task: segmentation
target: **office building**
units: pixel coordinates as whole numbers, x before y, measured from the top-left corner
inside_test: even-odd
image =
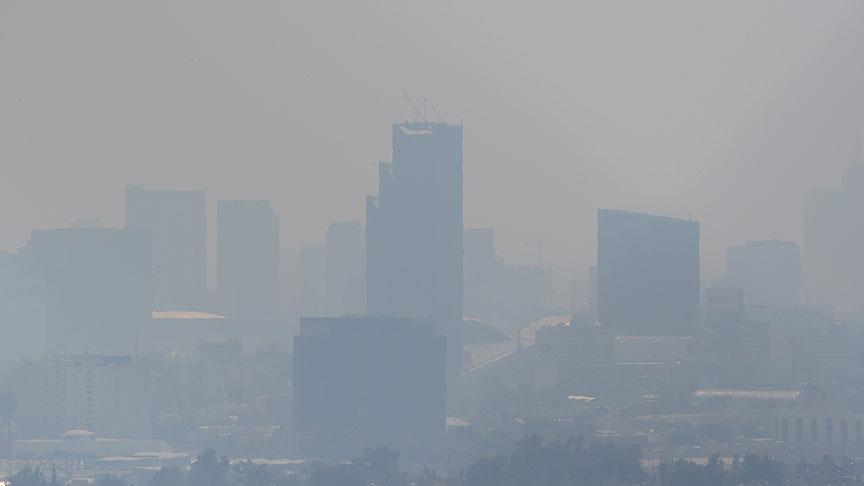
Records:
[[[463,313],[463,229],[462,126],[443,123],[408,122],[393,125],[393,162],[379,164],[379,195],[367,197],[366,214],[367,244],[367,312],[376,315],[432,317],[448,340],[450,371],[460,369],[462,359],[460,330]]]
[[[829,304],[842,316],[848,317],[864,310],[861,297],[861,290],[864,286],[864,260],[861,256],[861,250],[864,246],[864,220],[860,216],[860,208],[864,206],[864,162],[859,154],[859,159],[848,167],[843,175],[841,188],[834,190],[818,190],[810,192],[805,198],[803,219],[804,255],[804,266],[805,280],[811,300],[821,304]]]
[[[47,308],[44,266],[41,261],[27,255],[10,253],[0,253],[0,335],[4,336],[0,342],[0,367],[7,368],[22,359],[41,359],[46,351],[46,314]]]
[[[297,426],[302,432],[321,437],[327,434],[335,434],[351,441],[359,441],[360,447],[412,438],[424,437],[444,429],[445,421],[445,337],[436,333],[434,321],[427,319],[381,317],[343,317],[339,318],[303,318],[294,345],[294,414]]]
[[[326,314],[333,316],[360,314],[365,313],[365,289],[366,285],[365,276],[365,233],[359,221],[332,222],[325,233],[325,258]]]
[[[186,190],[150,190],[137,186],[130,186],[126,188],[125,205],[125,225],[126,229],[150,231],[152,241],[152,258],[154,285],[154,306],[161,310],[201,310],[205,304],[206,286],[206,200],[204,191]]]
[[[727,251],[726,278],[724,284],[733,288],[740,288],[743,292],[745,305],[768,306],[775,309],[794,308],[799,306],[802,286],[800,251],[796,243],[773,240],[769,241],[749,241],[743,246],[730,247]]]
[[[85,430],[104,438],[149,438],[151,434],[151,408],[150,371],[146,366],[126,356],[69,355],[22,364],[10,376],[11,390],[15,397],[15,435],[19,438],[58,438],[70,430]]]
[[[535,334],[535,343],[533,348],[532,373],[535,385],[541,388],[552,387],[569,395],[585,395],[599,393],[610,390],[614,383],[613,376],[615,339],[605,327],[586,316],[575,316],[564,324],[539,327]]]
[[[598,213],[598,320],[617,335],[668,336],[689,336],[695,333],[694,327],[699,314],[700,274],[699,239],[699,223],[695,221],[616,210],[600,209]]]
[[[229,318],[274,318],[278,316],[279,306],[279,224],[278,217],[271,209],[269,201],[219,201],[217,209],[217,287],[221,312]]]
[[[29,246],[25,251],[29,256],[41,260],[44,265],[48,351],[54,353],[128,354],[134,351],[134,341],[138,330],[149,322],[152,310],[152,282],[150,236],[146,231],[110,229],[53,229],[32,231]]]

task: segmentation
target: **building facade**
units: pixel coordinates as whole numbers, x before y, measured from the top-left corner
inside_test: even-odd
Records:
[[[139,186],[127,186],[125,197],[125,225],[126,229],[150,231],[152,241],[152,258],[154,285],[154,306],[160,310],[202,310],[205,304],[206,286],[206,197],[204,191],[190,190],[149,190]]]
[[[817,303],[829,304],[845,318],[864,309],[859,291],[864,285],[864,261],[859,253],[864,245],[864,221],[860,216],[860,209],[864,203],[864,162],[859,160],[844,171],[841,189],[812,191],[805,197],[803,217],[804,257],[804,274],[810,298]]]
[[[699,240],[699,222],[617,210],[600,209],[598,213],[598,313],[599,321],[617,335],[666,336],[693,336],[699,313],[700,275]]]
[[[217,209],[217,284],[220,312],[230,318],[276,318],[279,312],[279,218],[271,209],[269,201],[219,201]]]
[[[13,373],[10,380],[16,403],[14,435],[19,438],[58,438],[70,430],[86,430],[104,438],[149,438],[151,434],[151,405],[150,372],[148,368],[126,356],[68,355],[25,364],[17,368]]]
[[[785,309],[798,307],[801,303],[801,292],[803,287],[801,271],[801,259],[800,250],[795,243],[775,240],[768,241],[748,241],[745,245],[731,247],[727,249],[726,285],[742,289],[745,305],[768,306],[775,309]]]
[[[442,123],[410,122],[393,125],[393,160],[389,163],[381,163],[379,170],[379,195],[367,197],[366,214],[367,238],[367,313],[375,315],[422,317],[434,318],[439,329],[448,339],[450,371],[460,369],[462,362],[460,332],[463,310],[463,187],[462,126]]]
[[[401,440],[424,437],[443,430],[445,423],[445,337],[436,333],[434,321],[427,319],[371,317],[303,318],[294,345],[294,415],[297,427],[303,432],[320,438],[332,433],[348,441],[359,441],[361,447],[370,446],[377,440],[392,444]]]
[[[152,309],[152,280],[150,234],[145,231],[110,229],[53,229],[32,231],[30,242],[25,252],[34,258],[40,259],[44,265],[46,304],[46,321],[48,348],[49,353],[90,353],[111,355],[128,354],[134,351],[134,343],[137,332],[150,321]]]

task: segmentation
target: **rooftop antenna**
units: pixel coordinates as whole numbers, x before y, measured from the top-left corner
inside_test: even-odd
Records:
[[[421,110],[404,89],[401,91],[404,96],[414,110],[415,114],[414,121],[417,122],[421,115]],[[425,105],[425,98],[424,103]]]

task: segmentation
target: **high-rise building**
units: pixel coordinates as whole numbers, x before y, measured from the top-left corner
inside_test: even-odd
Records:
[[[53,353],[128,354],[134,350],[134,340],[138,330],[150,321],[152,309],[152,281],[150,235],[145,231],[110,229],[53,229],[32,231],[29,245],[25,252],[34,258],[41,259],[44,264],[48,350]]]
[[[617,335],[666,336],[686,336],[694,334],[694,327],[699,314],[700,274],[699,239],[699,222],[625,211],[602,209],[598,211],[598,242],[597,251],[598,273],[599,321]]]
[[[841,189],[812,191],[805,197],[803,218],[804,256],[803,262],[806,286],[810,298],[817,303],[829,304],[843,316],[861,312],[864,308],[860,290],[864,287],[864,260],[861,256],[861,250],[864,246],[864,221],[860,214],[860,208],[864,207],[864,162],[860,158],[844,171]]]
[[[46,312],[45,275],[44,266],[40,260],[26,255],[0,252],[0,334],[3,338],[0,342],[0,367],[7,367],[22,359],[39,359],[46,353]]]
[[[450,370],[454,371],[461,366],[462,348],[459,336],[463,312],[462,269],[463,247],[463,181],[462,126],[443,123],[407,122],[393,125],[393,162],[379,164],[379,195],[367,197],[366,214],[367,244],[367,313],[377,315],[432,317],[447,338]]]
[[[801,274],[801,257],[799,248],[794,242],[772,241],[749,241],[743,246],[729,247],[727,251],[726,276],[724,284],[736,288],[742,289],[745,305],[753,305],[768,306],[776,309],[797,307],[800,303],[802,285]]]
[[[301,431],[324,437],[328,434],[337,434],[343,441],[360,441],[356,445],[360,448],[379,443],[391,443],[406,436],[424,437],[444,429],[446,376],[445,361],[445,338],[436,332],[432,319],[371,317],[303,318],[294,345],[294,414],[297,426]]]
[[[365,312],[365,233],[359,221],[335,222],[328,227],[325,237],[325,262],[326,310],[328,315],[334,316],[354,314],[361,314]]]
[[[231,318],[274,318],[278,316],[279,304],[279,218],[271,209],[269,201],[219,201],[217,209],[217,285],[221,312]]]
[[[137,186],[127,186],[125,200],[125,225],[127,229],[150,231],[152,239],[152,253],[154,280],[154,306],[161,310],[201,310],[205,304],[206,286],[206,200],[204,191],[190,190],[150,190]]]
[[[20,366],[10,376],[10,386],[17,403],[15,414],[15,434],[21,438],[57,438],[71,430],[86,430],[104,438],[149,438],[151,434],[151,413],[150,372],[146,366],[126,356],[68,355],[27,363]]]

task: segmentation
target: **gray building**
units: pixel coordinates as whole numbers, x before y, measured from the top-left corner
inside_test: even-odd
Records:
[[[860,292],[864,285],[864,260],[861,256],[861,250],[864,245],[864,220],[860,216],[860,208],[864,207],[864,163],[860,159],[849,166],[843,175],[841,188],[834,190],[818,190],[810,192],[804,199],[803,227],[804,273],[810,298],[819,303],[829,304],[844,317],[864,311]]]
[[[44,266],[46,303],[46,318],[49,352],[113,354],[128,354],[134,350],[134,340],[138,330],[150,321],[152,309],[152,281],[150,235],[145,231],[110,229],[53,229],[32,231],[29,246],[26,250],[33,258],[41,259]]]
[[[367,240],[367,313],[377,315],[432,317],[448,340],[450,370],[454,371],[462,365],[460,330],[463,313],[463,185],[462,126],[443,123],[408,122],[393,125],[393,162],[379,164],[379,195],[367,197],[366,214]]]
[[[745,305],[765,305],[776,309],[795,308],[800,304],[802,283],[800,250],[795,243],[775,240],[769,241],[748,241],[745,245],[727,248],[726,285],[743,290]]]
[[[279,218],[271,209],[269,201],[219,201],[217,209],[217,286],[220,311],[231,318],[276,318],[279,312]]]
[[[699,314],[700,274],[699,239],[699,223],[695,221],[616,210],[600,209],[598,213],[598,313],[599,321],[616,335],[669,336],[686,336],[695,334],[694,327]]]
[[[204,191],[190,190],[150,190],[137,186],[127,186],[125,198],[125,228],[150,231],[152,239],[152,260],[154,279],[154,306],[161,310],[201,310],[205,304],[206,286],[206,199]]]
[[[445,337],[436,333],[434,321],[427,319],[380,317],[343,317],[339,318],[303,318],[294,345],[294,414],[297,427],[314,438],[334,434],[361,447],[429,436],[445,428]]]
[[[0,334],[3,338],[0,342],[0,367],[7,367],[22,359],[40,359],[46,352],[46,305],[44,265],[41,260],[26,255],[0,252]]]
[[[364,313],[366,304],[365,299],[365,233],[359,221],[332,222],[325,233],[325,260],[326,314],[333,316]]]
[[[126,356],[68,355],[24,364],[15,369],[9,379],[17,404],[15,414],[15,435],[20,438],[57,438],[71,430],[87,430],[102,438],[149,438],[151,434],[151,373],[147,366]]]

